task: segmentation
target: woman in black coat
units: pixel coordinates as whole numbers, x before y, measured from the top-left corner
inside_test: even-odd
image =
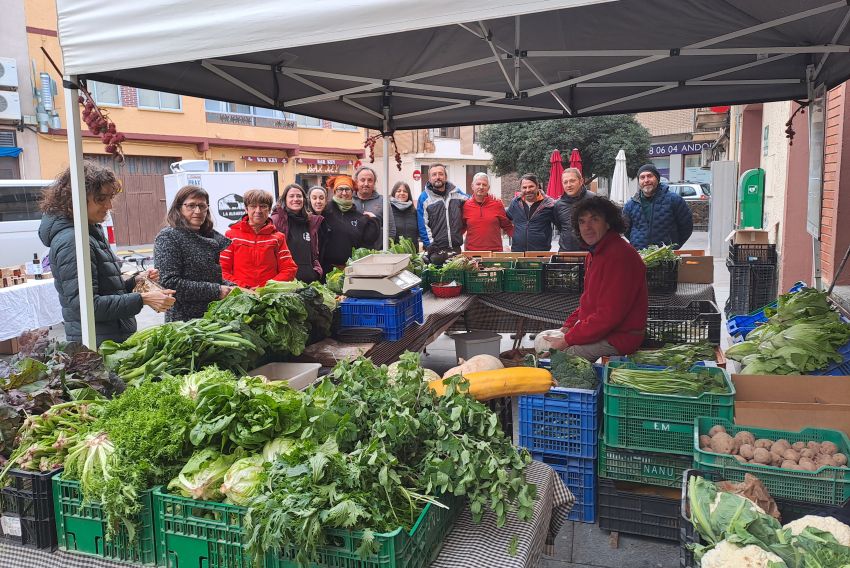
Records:
[[[321,261],[324,274],[329,274],[335,266],[344,266],[351,256],[353,249],[369,246],[378,238],[379,228],[374,218],[365,215],[356,209],[353,199],[354,182],[350,176],[340,175],[329,179],[328,184],[333,196],[323,212],[324,221],[322,225],[323,236],[319,239],[322,244]]]
[[[415,249],[419,251],[419,241],[418,220],[417,213],[409,185],[402,181],[395,183],[391,191],[390,201],[395,222],[396,233],[394,236],[397,242],[402,237],[409,239],[413,242]]]

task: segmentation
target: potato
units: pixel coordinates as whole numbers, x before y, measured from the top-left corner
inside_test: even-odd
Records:
[[[812,471],[816,471],[818,468],[816,464],[810,459],[802,457],[799,461],[799,466],[801,470]]]
[[[798,452],[793,449],[786,449],[782,455],[784,460],[788,460],[793,461],[796,463],[799,461],[800,455]]]
[[[770,455],[770,461],[769,465],[779,466],[784,460],[782,454],[771,450],[769,453]]]
[[[764,448],[770,450],[773,443],[771,440],[767,439],[759,439],[755,441],[754,446],[756,448]]]
[[[739,462],[744,464],[748,463],[748,460],[742,456],[740,455],[735,455],[734,458]]]
[[[820,450],[822,454],[833,455],[838,452],[838,447],[832,442],[827,441],[822,443]]]
[[[809,441],[807,444],[807,448],[814,451],[816,455],[820,450],[821,444],[815,441]]]
[[[701,449],[710,447],[711,437],[707,435],[700,435],[699,438],[699,445]]]
[[[779,452],[783,452],[791,447],[791,444],[785,439],[780,439],[775,441],[771,449]]]
[[[792,449],[798,452],[802,451],[805,447],[806,449],[806,445],[804,442],[800,441],[792,444]]]
[[[743,457],[748,460],[754,459],[754,452],[755,448],[750,444],[742,444],[739,449],[739,455]]]
[[[800,468],[797,463],[792,460],[786,460],[781,463],[781,468],[785,469],[796,470],[800,469]]]
[[[734,438],[724,431],[722,432],[717,432],[713,437],[712,435],[710,446],[713,452],[731,455],[735,448]]]
[[[820,466],[824,466],[837,467],[838,465],[834,459],[832,455],[826,454],[818,454],[815,460],[815,463]]]
[[[710,429],[708,435],[713,438],[716,434],[721,433],[726,433],[726,430],[724,426],[720,425],[715,425]]]
[[[753,445],[755,442],[755,437],[751,432],[747,431],[741,431],[736,433],[734,437],[738,446],[745,445],[743,444]]]
[[[814,460],[814,459],[817,454],[817,452],[811,449],[807,448],[803,449],[800,453],[801,457],[801,461],[805,458],[810,460]]]
[[[832,457],[833,460],[837,465],[842,467],[847,466],[848,460],[847,456],[842,453],[835,453]]]
[[[770,465],[772,461],[771,453],[767,450],[763,448],[755,448],[753,454],[753,462],[766,465]]]

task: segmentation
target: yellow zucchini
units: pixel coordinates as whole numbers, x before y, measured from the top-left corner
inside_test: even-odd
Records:
[[[469,382],[469,394],[478,401],[485,401],[502,397],[530,394],[536,394],[548,392],[551,387],[556,385],[550,372],[545,369],[526,367],[513,367],[468,373],[462,376]],[[429,382],[429,387],[441,396],[445,394],[446,386],[442,380],[434,380]]]

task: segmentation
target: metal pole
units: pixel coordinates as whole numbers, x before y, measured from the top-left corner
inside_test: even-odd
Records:
[[[63,84],[65,91],[65,103],[70,174],[72,189],[73,220],[75,233],[75,247],[82,343],[92,349],[96,349],[96,337],[93,304],[93,293],[89,238],[89,226],[84,172],[80,114],[78,110],[78,101],[77,76],[73,75],[64,77]]]
[[[382,245],[385,252],[389,249],[389,215],[392,214],[390,210],[389,195],[389,138],[385,135],[383,138],[383,183],[384,187],[383,206],[383,241]]]

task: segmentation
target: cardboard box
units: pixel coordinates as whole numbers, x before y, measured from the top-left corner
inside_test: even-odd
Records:
[[[673,252],[678,256],[699,256],[697,257],[705,256],[705,251],[700,249],[680,249]]]
[[[714,260],[712,256],[680,256],[678,275],[678,282],[685,283],[712,284],[714,272]]]
[[[488,258],[492,257],[493,253],[492,251],[463,251],[461,254],[467,258]]]
[[[13,355],[18,353],[20,349],[18,338],[8,339],[9,340],[0,341],[0,355]]]
[[[518,255],[523,256],[527,258],[550,258],[554,253],[550,251],[527,251],[523,254]]]
[[[807,427],[814,427],[838,430],[850,435],[850,376],[833,376],[795,375],[781,376],[732,374],[732,380],[736,388],[735,407],[735,423],[741,425],[797,431]]]
[[[523,257],[523,253],[519,252],[504,251],[502,252],[493,252],[491,255],[492,258],[497,259],[514,259]]]
[[[733,244],[769,244],[769,235],[768,231],[761,229],[742,229],[733,231],[727,238],[726,240],[732,240]]]

